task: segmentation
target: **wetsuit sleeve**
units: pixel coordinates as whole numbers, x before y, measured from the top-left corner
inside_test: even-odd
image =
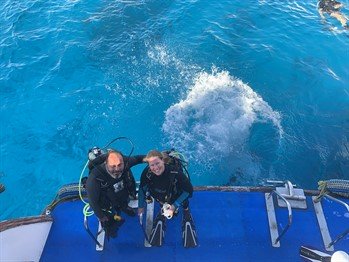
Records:
[[[177,209],[181,204],[182,206],[183,201],[184,201],[191,196],[190,195],[193,191],[193,187],[189,180],[187,176],[185,175],[180,171],[179,170],[177,178],[178,180],[178,186],[180,191],[182,191],[182,192],[179,196],[174,202],[173,204]]]
[[[135,197],[136,195],[136,184],[135,179],[132,172],[130,168],[138,164],[144,163],[143,162],[143,158],[144,160],[145,155],[135,155],[137,156],[129,157],[124,157],[124,161],[126,164],[125,170],[127,170],[126,182],[129,193],[132,197]]]
[[[146,167],[143,171],[141,175],[140,182],[139,190],[138,195],[138,206],[139,208],[143,208],[145,203],[145,192],[149,191],[148,190],[148,187],[146,175],[148,172],[148,167]]]
[[[104,215],[104,214],[98,202],[99,202],[100,195],[101,191],[99,183],[96,181],[94,172],[91,172],[91,173],[88,178],[86,184],[86,188],[87,194],[89,201],[89,203],[92,209],[98,218],[100,219],[105,216]]]
[[[128,190],[130,197],[131,195],[133,199],[134,198],[136,197],[136,184],[135,179],[131,170],[129,168],[127,175],[125,176],[127,176],[124,180],[127,186],[127,190]]]
[[[137,155],[127,158],[126,156],[126,160],[128,168],[130,168],[138,164],[144,163],[143,160],[145,157],[145,155]]]
[[[181,206],[184,201],[189,197],[189,193],[184,191],[183,191],[181,195],[177,198],[173,204],[174,205],[176,209],[180,206]]]

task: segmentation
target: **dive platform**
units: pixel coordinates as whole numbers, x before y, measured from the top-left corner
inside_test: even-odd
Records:
[[[158,211],[158,205],[148,206],[142,229],[138,217],[129,217],[122,213],[122,217],[126,220],[119,230],[117,238],[104,239],[102,248],[96,251],[96,244],[86,231],[84,224],[83,203],[77,196],[56,204],[45,218],[49,217],[52,224],[46,233],[47,239],[40,256],[40,261],[62,261],[66,260],[83,261],[110,261],[122,259],[129,261],[138,261],[142,260],[155,261],[163,258],[169,261],[291,261],[303,261],[299,254],[300,246],[308,246],[330,255],[339,250],[349,253],[349,209],[347,209],[349,199],[338,197],[333,198],[325,196],[318,198],[318,191],[296,190],[289,185],[284,184],[279,189],[272,187],[197,187],[190,201],[190,208],[196,227],[199,245],[195,248],[183,248],[181,228],[182,210],[174,217],[166,221],[166,229],[163,247],[150,247],[145,239],[144,232],[148,234],[152,226],[152,219]],[[21,247],[14,241],[6,246],[11,246],[12,250],[1,250],[1,260],[8,258],[23,258],[20,253]],[[94,235],[98,232],[98,221],[94,215],[88,218],[89,228]],[[0,224],[2,238],[9,228],[5,229],[5,221]],[[22,238],[32,238],[23,234]]]

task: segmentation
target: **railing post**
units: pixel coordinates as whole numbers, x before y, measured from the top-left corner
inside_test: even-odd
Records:
[[[342,233],[337,236],[331,243],[329,243],[328,247],[330,247],[332,246],[343,238],[348,234],[349,234],[349,229],[346,230]],[[344,206],[347,210],[349,213],[349,205],[342,201],[331,196],[327,194],[325,194],[324,197],[326,197]]]
[[[279,247],[280,245],[278,244],[289,228],[291,226],[292,222],[292,211],[290,203],[281,194],[274,190],[273,191],[268,194],[269,195],[266,194],[267,205],[268,213],[269,225],[271,232],[272,242],[274,238],[275,240],[273,243],[272,243],[274,247]],[[268,204],[269,206],[273,206],[272,202],[273,200],[272,198],[270,202],[270,196],[271,198],[273,194],[275,194],[286,203],[286,206],[288,210],[288,223],[281,233],[282,234],[278,234],[278,226],[276,222],[274,207],[270,208],[271,210],[268,209]],[[274,229],[272,231],[272,228],[276,228]],[[275,236],[277,236],[276,240],[275,238]],[[273,214],[270,213],[272,212]]]
[[[288,201],[287,201],[285,197],[284,197],[276,191],[275,190],[270,193],[270,194],[274,193],[275,194],[278,196],[286,203],[288,211],[288,223],[286,227],[284,228],[282,232],[276,240],[275,243],[279,242],[280,240],[287,231],[292,223],[292,211],[291,206]]]

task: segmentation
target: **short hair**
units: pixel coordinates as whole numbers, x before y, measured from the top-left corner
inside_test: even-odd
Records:
[[[106,160],[107,163],[109,158],[109,156],[112,154],[118,155],[117,156],[122,158],[123,160],[123,156],[121,152],[114,149],[108,149]]]

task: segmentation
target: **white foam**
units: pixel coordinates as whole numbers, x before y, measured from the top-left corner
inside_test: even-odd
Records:
[[[157,62],[163,65],[169,65],[169,64],[171,61],[177,63],[175,62],[179,62],[174,56],[170,56],[167,51],[165,47],[161,45],[155,45],[155,46],[149,49],[148,52],[148,57]]]
[[[200,71],[200,68],[194,65],[190,65],[184,62],[175,55],[164,45],[156,44],[158,45],[153,46],[146,44],[148,50],[147,54],[150,59],[156,64],[160,64],[166,68],[170,68],[172,72],[172,70],[176,70],[179,75],[178,79],[180,79],[180,86],[177,87],[171,86],[171,90],[178,89],[182,89],[181,83],[185,82],[187,83],[192,81],[192,77],[194,73]],[[147,81],[151,84],[149,80]],[[154,81],[154,79],[151,80]]]
[[[165,120],[162,127],[171,146],[189,154],[189,157],[198,156],[205,159],[209,156],[215,155],[221,158],[239,150],[243,147],[244,143],[249,136],[252,125],[257,122],[269,123],[278,130],[280,137],[282,136],[281,117],[279,113],[275,111],[250,87],[237,78],[230,76],[229,72],[225,71],[218,72],[214,67],[211,73],[202,72],[197,74],[193,85],[189,90],[185,98],[167,109],[165,113]]]

